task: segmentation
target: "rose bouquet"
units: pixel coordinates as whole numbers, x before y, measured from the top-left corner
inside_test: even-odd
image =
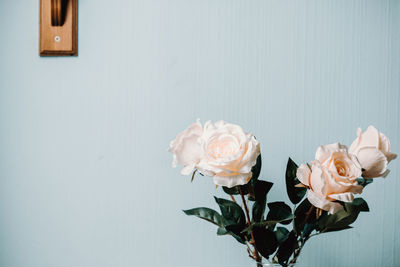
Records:
[[[250,257],[255,260],[257,266],[262,266],[263,259],[272,264],[279,264],[283,266],[294,265],[304,245],[309,238],[318,234],[349,229],[360,213],[369,211],[367,201],[353,195],[362,193],[363,189],[377,177],[385,177],[388,173],[387,165],[397,155],[390,152],[390,143],[387,137],[371,125],[364,133],[359,129],[356,138],[349,148],[339,143],[329,144],[318,147],[314,159],[309,163],[298,165],[289,157],[285,174],[287,194],[294,208],[281,201],[267,202],[267,195],[273,184],[260,179],[261,163],[260,144],[253,135],[244,131],[240,126],[220,121],[215,123],[207,122],[203,125],[198,121],[182,132],[171,142],[169,150],[173,155],[173,166],[179,164],[183,166],[181,173],[185,175],[191,175],[193,180],[195,174],[212,177],[215,184],[222,187],[229,199],[214,197],[221,213],[213,209],[202,207],[184,210],[184,214],[196,216],[217,225],[217,235],[229,235],[245,246]],[[237,196],[242,201],[236,200]]]

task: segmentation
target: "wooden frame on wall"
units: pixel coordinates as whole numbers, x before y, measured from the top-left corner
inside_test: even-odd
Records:
[[[39,56],[77,56],[78,52],[77,19],[77,0],[40,0],[39,13]]]

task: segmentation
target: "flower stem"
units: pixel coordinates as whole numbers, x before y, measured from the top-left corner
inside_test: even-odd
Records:
[[[304,224],[306,224],[310,216],[314,210],[315,208],[316,207],[312,205],[308,212],[306,214],[305,221],[304,219]]]
[[[262,267],[261,260],[262,262],[262,257],[260,256],[256,247],[255,240],[253,232],[253,230],[250,231],[251,237],[251,242],[249,242],[254,248],[253,254],[252,257],[257,263],[257,267]],[[249,227],[251,224],[250,216],[249,214],[249,210],[246,202],[240,184],[238,187],[244,207],[247,220]]]
[[[312,235],[309,235],[305,237],[300,236],[301,243],[300,244],[300,245],[294,252],[292,260],[291,259],[290,263],[296,263],[298,256],[299,258],[300,253],[306,242]],[[304,225],[306,224],[309,218],[313,212],[315,208],[313,205],[312,205],[308,211],[307,210],[306,216],[304,221]],[[300,234],[301,236],[301,233]]]
[[[290,264],[292,264],[296,263],[297,259],[298,258],[303,247],[305,243],[308,239],[309,237],[305,238],[302,238],[301,244],[300,244],[299,248],[296,249],[293,256],[292,261],[291,259]]]

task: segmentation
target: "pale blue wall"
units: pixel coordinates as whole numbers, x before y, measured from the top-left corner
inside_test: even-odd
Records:
[[[61,267],[146,266],[185,267],[208,266],[235,267],[252,266],[244,248],[228,237],[217,237],[213,226],[182,214],[181,209],[207,205],[214,207],[212,195],[222,195],[207,177],[199,178],[192,184],[175,169],[170,168],[171,157],[165,150],[175,134],[197,118],[204,120],[224,119],[239,124],[256,135],[261,142],[264,161],[262,176],[275,183],[269,200],[287,200],[283,179],[284,168],[289,154],[298,162],[312,159],[317,145],[340,140],[348,145],[354,139],[356,127],[374,124],[391,138],[393,150],[400,153],[400,1],[369,1],[207,0],[112,0],[79,0],[79,58],[38,58],[38,1],[0,0],[0,267]],[[365,190],[364,197],[369,203],[372,212],[362,214],[353,230],[317,237],[308,243],[300,260],[303,267],[372,266],[400,266],[400,202],[399,195],[400,163],[398,159],[391,164],[392,174],[385,180],[381,179]]]

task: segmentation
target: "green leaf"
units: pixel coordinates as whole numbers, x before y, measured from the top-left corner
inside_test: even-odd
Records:
[[[219,227],[217,230],[217,235],[224,235],[228,234],[228,231],[224,228],[226,227]]]
[[[251,172],[252,170],[252,178],[250,179],[254,180],[257,180],[260,174],[262,165],[262,160],[261,153],[257,158],[256,163],[257,164],[253,166]]]
[[[276,231],[275,232],[276,238],[279,244],[281,244],[289,237],[289,233],[290,233],[286,228],[282,227],[277,227]]]
[[[292,221],[293,215],[291,209],[288,205],[283,202],[270,202],[269,204],[268,202],[269,211],[267,217],[267,221],[280,221],[280,223],[284,224],[288,224]]]
[[[276,249],[278,245],[278,242],[276,236],[274,232],[268,229],[264,228],[255,228],[253,231],[254,238],[255,240],[255,244],[258,251],[263,257],[268,258]]]
[[[258,201],[262,201],[266,199],[267,195],[268,191],[269,192],[273,185],[273,183],[261,180],[257,180],[254,187],[255,196],[255,200]]]
[[[236,203],[232,201],[220,198],[214,197],[216,201],[220,208],[222,215],[222,217],[226,220],[227,224],[235,224],[244,225],[245,223],[245,215],[241,207]]]
[[[345,227],[335,228],[330,228],[323,232],[326,233],[335,231],[339,231],[354,228],[351,226],[343,226]]]
[[[223,190],[226,194],[233,195],[239,195],[240,193],[238,187],[239,186],[235,186],[231,188],[230,188],[223,186]],[[249,189],[247,184],[241,187],[242,191],[243,194],[246,195],[249,193]]]
[[[263,220],[264,213],[265,211],[266,202],[265,200],[263,201],[258,201],[253,204],[252,211],[252,218],[254,222],[259,222]]]
[[[348,205],[352,206],[356,206],[358,210],[360,210],[362,212],[370,212],[369,207],[366,201],[362,198],[355,198],[352,203],[348,203]]]
[[[255,228],[266,228],[266,227],[270,228],[276,224],[278,223],[282,223],[282,221],[290,220],[294,218],[294,216],[292,215],[288,218],[283,219],[285,220],[266,220],[259,222],[255,222],[253,223],[249,226],[245,228],[242,232],[244,233],[248,233]]]
[[[219,227],[217,230],[217,235],[230,235],[236,239],[239,242],[243,244],[245,244],[245,233],[241,233],[242,230],[244,229],[245,225],[228,225],[224,227]]]
[[[214,224],[218,226],[223,227],[225,223],[224,218],[216,211],[212,209],[204,207],[198,207],[200,208],[196,208],[187,210],[182,210],[185,214],[190,216],[191,215],[198,217]]]
[[[362,185],[364,187],[373,182],[373,179],[369,178],[365,178],[361,177],[356,179],[358,183],[358,185]]]
[[[296,235],[294,231],[291,231],[288,237],[280,246],[276,254],[276,260],[274,257],[274,260],[278,261],[280,265],[286,266],[290,257],[293,253],[298,247],[298,244]]]
[[[239,190],[238,190],[237,186],[231,187],[233,188],[227,188],[229,187],[222,186],[223,190],[226,194],[233,195],[237,195],[239,194]]]
[[[315,212],[315,208],[313,209],[311,214],[310,215],[309,214],[306,222],[306,219],[307,215],[312,207],[312,204],[307,200],[309,199],[305,198],[296,209],[294,213],[295,217],[294,222],[294,230],[296,233],[300,235],[302,233],[306,223],[310,223],[311,224],[315,223],[316,217]]]
[[[263,219],[265,210],[267,193],[268,193],[271,188],[273,184],[269,182],[258,180],[255,187],[255,201],[252,208],[252,215],[253,221],[258,222],[259,222]]]
[[[314,223],[306,223],[303,230],[301,234],[304,237],[306,237],[310,235],[312,231],[316,228],[316,224]]]
[[[242,233],[242,232],[246,225],[234,224],[232,225],[227,225],[225,228],[228,232],[233,237],[239,242],[243,244],[245,244],[245,237],[246,233]]]
[[[334,214],[326,214],[320,217],[317,221],[317,230],[322,232],[326,232],[333,231],[333,229],[348,229],[348,226],[354,222],[358,217],[359,213],[365,211],[369,211],[369,208],[367,204],[364,199],[360,198],[355,198],[352,203],[344,203],[345,208],[341,210]]]
[[[296,174],[298,166],[296,164],[290,157],[287,163],[286,174],[286,185],[287,193],[291,202],[295,204],[299,203],[303,198],[306,193],[307,189],[303,187],[296,187],[297,184],[300,184],[300,181],[297,179]]]

